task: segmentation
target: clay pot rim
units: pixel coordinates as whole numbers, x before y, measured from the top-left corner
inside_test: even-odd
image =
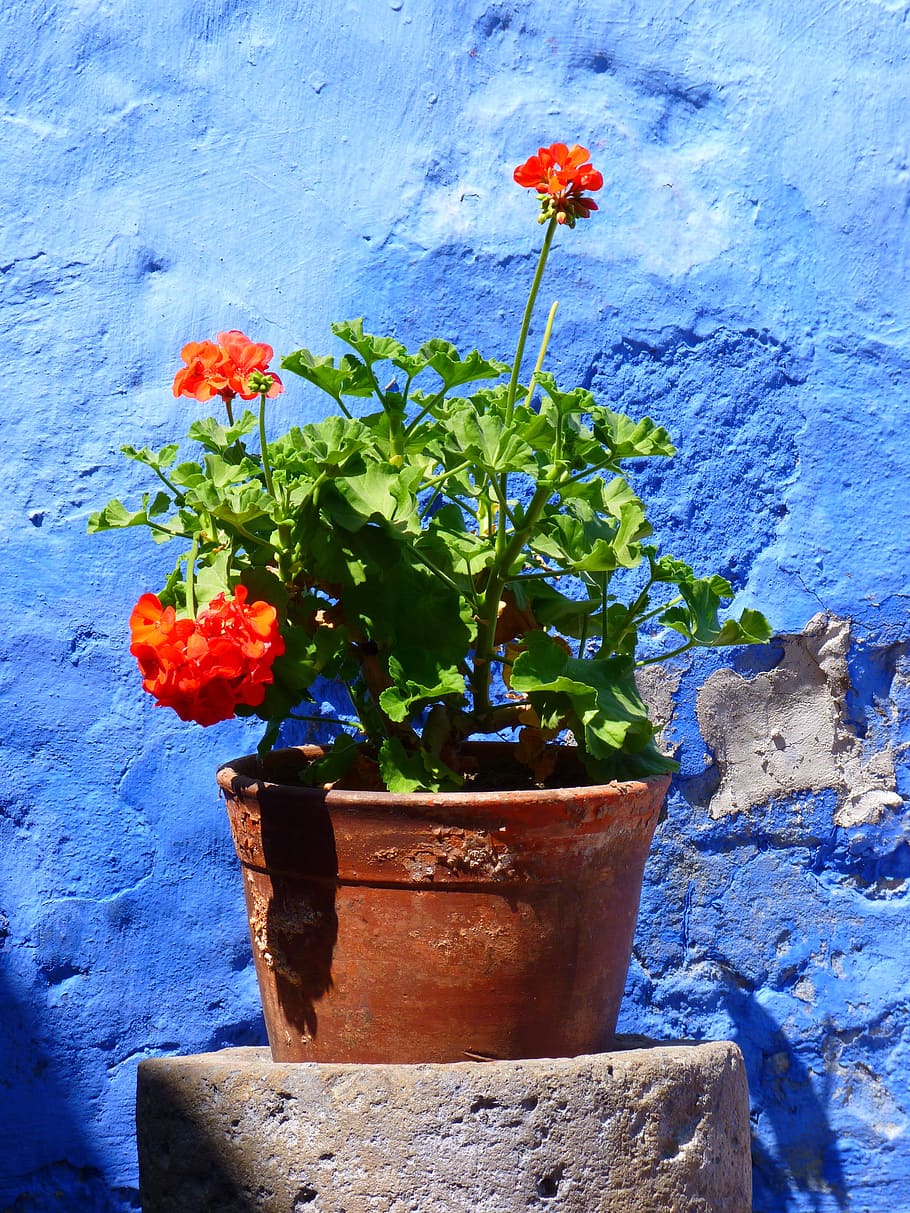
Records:
[[[409,793],[394,793],[386,790],[304,787],[261,778],[247,773],[262,761],[254,754],[232,759],[217,769],[217,785],[231,796],[257,798],[263,789],[280,788],[289,789],[296,798],[338,808],[371,806],[383,809],[441,808],[459,806],[463,808],[493,808],[514,805],[534,806],[559,801],[600,800],[641,796],[660,785],[665,796],[671,782],[670,774],[603,784],[575,784],[563,786],[508,789],[465,790],[442,792],[417,791]],[[514,749],[514,743],[502,741],[467,742],[469,752],[505,755]],[[304,745],[274,750],[266,757],[299,754],[305,757],[316,756],[322,752],[320,746]]]

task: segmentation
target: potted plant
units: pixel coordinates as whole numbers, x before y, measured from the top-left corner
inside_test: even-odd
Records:
[[[544,240],[510,364],[432,338],[412,352],[392,337],[370,335],[359,320],[331,326],[346,351],[339,357],[292,351],[280,367],[329,399],[327,416],[279,435],[270,432],[269,404],[286,386],[272,368],[273,350],[235,330],[185,346],[173,394],[220,406],[222,417],[193,420],[188,436],[202,454],[181,460],[178,445],[122,449],[158,479],[136,510],[113,501],[90,519],[92,531],[140,525],[183,548],[162,591],[142,595],[129,619],[144,690],[183,718],[207,726],[236,715],[261,717],[266,731],[258,753],[228,764],[219,773],[243,870],[252,944],[275,1059],[398,1061],[571,1054],[603,1048],[611,1038],[627,970],[645,858],[674,762],[658,749],[635,670],[694,647],[759,643],[771,635],[766,619],[753,609],[720,622],[731,585],[658,551],[624,465],[675,453],[663,427],[613,411],[581,387],[565,388],[544,368],[556,304],[549,313],[531,375],[522,379],[526,342],[552,240],[598,209],[591,195],[604,184],[585,148],[555,143],[516,168],[514,180],[537,193]],[[323,746],[273,750],[284,721],[316,719],[335,738]],[[315,689],[330,684],[345,696],[345,707],[327,714]]]

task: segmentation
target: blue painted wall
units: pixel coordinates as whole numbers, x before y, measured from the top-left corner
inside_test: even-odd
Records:
[[[6,776],[0,794],[0,1210],[117,1213],[138,1207],[132,1113],[137,1059],[263,1039],[237,872],[211,775],[218,761],[253,747],[255,735],[239,724],[205,732],[151,706],[126,651],[125,619],[140,590],[156,587],[170,558],[137,535],[86,538],[87,514],[110,497],[136,494],[140,477],[116,454],[121,441],[162,445],[196,407],[168,391],[181,344],[236,326],[282,350],[328,348],[329,321],[356,315],[409,341],[436,334],[507,358],[533,264],[534,200],[509,183],[512,166],[554,138],[586,143],[608,179],[599,214],[558,243],[544,295],[561,299],[553,345],[556,372],[668,425],[682,450],[672,465],[642,474],[658,533],[676,554],[727,572],[745,604],[763,605],[781,632],[795,636],[818,611],[851,623],[840,666],[785,640],[768,658],[704,659],[671,673],[676,705],[667,733],[684,765],[651,861],[623,1027],[663,1036],[732,1036],[749,1062],[756,1140],[756,1211],[897,1211],[910,1201],[908,984],[910,852],[907,830],[907,619],[910,138],[906,114],[910,37],[908,0],[562,0],[172,0],[158,7],[133,0],[9,1],[3,8],[1,265],[6,392],[0,700]],[[834,724],[799,741],[812,778],[784,773],[765,783],[741,742],[762,712],[785,750],[818,710]],[[294,387],[275,408],[277,420],[307,416],[307,395]]]

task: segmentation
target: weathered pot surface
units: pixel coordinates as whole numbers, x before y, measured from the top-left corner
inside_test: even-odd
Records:
[[[630,957],[644,864],[670,778],[593,786],[401,794],[382,791],[302,788],[292,780],[319,749],[305,747],[235,760],[218,771],[242,868],[253,952],[272,1054],[279,1061],[406,1062],[577,1055],[607,1048],[611,1043]],[[480,768],[508,762],[511,748],[505,743],[477,743]]]

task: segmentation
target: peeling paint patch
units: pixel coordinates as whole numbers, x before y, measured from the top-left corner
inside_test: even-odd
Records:
[[[903,803],[895,788],[894,752],[886,745],[879,750],[866,745],[848,716],[847,697],[851,687],[846,658],[851,644],[850,621],[821,612],[811,619],[801,635],[780,638],[784,654],[777,667],[748,679],[728,669],[713,673],[697,696],[697,715],[704,738],[713,751],[721,780],[709,809],[713,818],[762,805],[773,799],[800,792],[833,789],[838,799],[833,823],[844,827],[879,821],[885,811]]]
[[[640,668],[636,673],[635,680],[640,694],[647,704],[659,741],[667,728],[672,724],[675,711],[675,696],[679,689],[683,671],[681,665],[671,666],[652,665]]]

